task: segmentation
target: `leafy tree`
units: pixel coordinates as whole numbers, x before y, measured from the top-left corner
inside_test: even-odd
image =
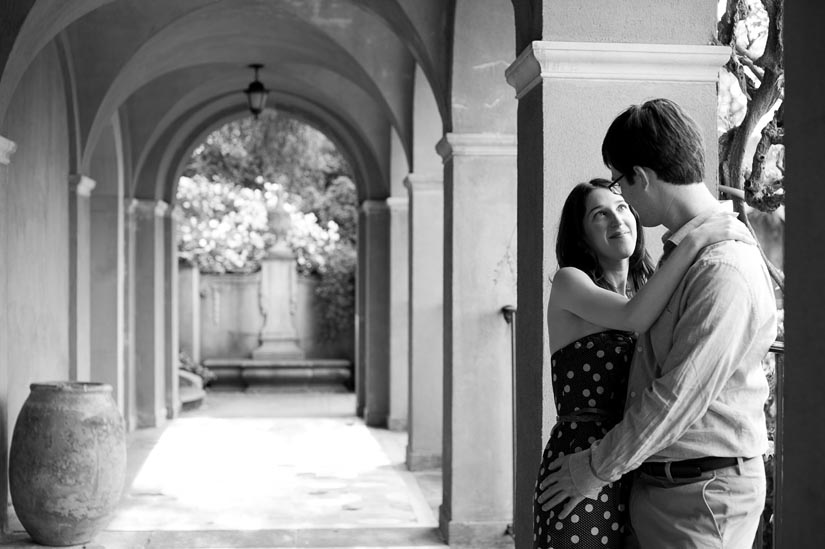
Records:
[[[203,271],[220,273],[253,272],[259,268],[268,248],[278,239],[285,239],[296,254],[297,268],[300,274],[318,279],[316,294],[322,311],[321,338],[331,340],[353,329],[357,225],[357,193],[346,159],[323,134],[293,118],[266,110],[257,120],[250,117],[234,121],[213,132],[194,152],[178,186],[178,203],[182,213],[179,234],[179,255]]]
[[[783,0],[720,0],[725,9],[717,26],[718,43],[730,46],[731,55],[720,83],[720,112],[723,124],[723,132],[719,138],[719,183],[733,198],[741,219],[752,229],[745,204],[760,212],[773,212],[784,203],[784,137],[782,101],[784,96]],[[762,252],[776,285],[784,292],[784,274]]]

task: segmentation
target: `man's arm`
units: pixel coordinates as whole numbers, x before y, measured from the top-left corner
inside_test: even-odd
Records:
[[[682,313],[674,329],[672,346],[661,365],[662,374],[645,391],[629,404],[622,421],[588,451],[561,458],[551,469],[558,465],[558,470],[541,481],[541,487],[551,487],[543,494],[548,508],[566,497],[580,498],[636,468],[646,459],[672,444],[703,414],[722,389],[753,340],[755,318],[753,312],[754,295],[741,271],[729,263],[710,263],[701,260],[686,274],[686,287],[681,300]]]

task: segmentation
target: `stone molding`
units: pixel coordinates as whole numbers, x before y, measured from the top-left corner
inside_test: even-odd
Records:
[[[427,192],[427,191],[436,192],[443,192],[443,176],[440,174],[422,174],[410,173],[405,178],[403,183],[410,193]]]
[[[386,198],[386,203],[388,207],[392,212],[399,211],[405,211],[409,209],[409,197],[394,196]]]
[[[436,150],[445,163],[457,156],[517,156],[517,138],[515,134],[507,134],[497,133],[493,134],[481,133],[476,134],[468,133],[448,133],[436,144]]]
[[[388,211],[389,208],[387,203],[387,199],[372,199],[370,200],[365,200],[361,206],[361,210],[367,215],[375,214],[384,212]]]
[[[0,165],[9,165],[11,162],[11,157],[15,152],[17,148],[17,144],[14,142],[0,135]]]
[[[74,192],[79,196],[89,197],[96,186],[96,181],[82,174],[70,174],[69,179],[70,190]]]
[[[178,223],[182,222],[184,219],[184,215],[183,210],[178,204],[170,208],[170,216],[172,220]]]
[[[521,98],[545,79],[563,79],[625,81],[708,82],[715,82],[719,71],[730,55],[730,50],[727,46],[615,43],[533,41],[505,71],[506,80],[516,91],[516,98]]]
[[[169,205],[165,201],[149,199],[132,199],[128,206],[129,213],[136,213],[147,216],[152,215],[156,217],[162,217],[166,215],[169,210]]]

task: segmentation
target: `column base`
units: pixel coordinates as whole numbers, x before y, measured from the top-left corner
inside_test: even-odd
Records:
[[[408,471],[418,471],[441,468],[442,462],[442,457],[440,453],[436,453],[414,452],[408,444],[406,451],[406,463]]]
[[[386,413],[376,412],[372,411],[367,408],[364,412],[364,420],[367,426],[372,427],[376,427],[387,428],[388,418]]]
[[[137,418],[137,428],[141,429],[144,428],[152,428],[159,427],[165,424],[167,420],[167,408],[163,406],[151,412],[144,412],[138,411]]]
[[[388,420],[388,429],[392,431],[407,431],[407,422],[406,418],[396,418],[390,417]]]
[[[502,548],[511,549],[515,548],[515,540],[509,533],[509,521],[465,522],[450,520],[445,516],[443,505],[440,509],[439,526],[441,534],[447,541],[451,549],[477,549],[482,547],[486,549],[497,549]]]

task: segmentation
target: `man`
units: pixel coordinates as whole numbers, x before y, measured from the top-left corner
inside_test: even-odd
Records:
[[[769,390],[761,363],[776,335],[776,306],[768,272],[755,245],[734,241],[725,241],[703,248],[670,299],[668,306],[647,333],[640,334],[631,368],[626,407],[622,421],[588,450],[559,458],[550,468],[555,471],[541,481],[539,502],[548,509],[567,500],[559,516],[564,517],[586,497],[595,497],[601,487],[635,469],[630,504],[631,525],[642,548],[698,547],[751,548],[765,501],[765,476],[762,456],[768,445],[763,407]],[[603,141],[602,155],[626,201],[636,209],[644,226],[666,226],[663,262],[687,233],[725,211],[704,184],[704,146],[697,124],[675,103],[665,99],[656,99],[628,108],[613,121]]]

